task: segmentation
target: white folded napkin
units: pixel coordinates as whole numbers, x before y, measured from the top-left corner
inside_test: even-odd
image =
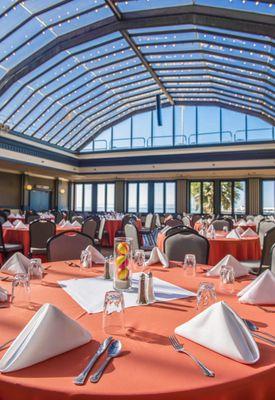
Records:
[[[234,256],[230,255],[226,255],[222,260],[218,262],[215,266],[206,273],[207,276],[218,276],[220,275],[220,271],[222,266],[231,266],[234,270],[235,276],[236,278],[242,276],[248,275],[248,269],[241,264]]]
[[[90,252],[91,254],[93,263],[98,264],[103,264],[105,263],[105,259],[103,255],[94,247],[91,245],[89,245],[85,250]]]
[[[257,233],[250,228],[246,229],[241,235],[241,237],[258,237]]]
[[[12,222],[15,227],[19,222],[22,222],[18,219],[16,219],[16,220]]]
[[[56,307],[50,304],[44,304],[37,312],[17,337],[0,361],[0,371],[5,373],[14,371],[31,366],[35,364],[66,352],[87,343],[91,340],[91,334],[86,330]]]
[[[64,228],[68,227],[69,228],[73,226],[69,221],[65,221],[62,226],[62,228]]]
[[[8,218],[16,218],[15,214],[14,213],[10,213],[8,216]]]
[[[7,260],[1,268],[1,272],[6,273],[12,275],[20,274],[24,273],[24,274],[28,273],[28,271],[30,264],[30,259],[29,259],[21,253],[20,252],[16,252]]]
[[[247,224],[247,223],[244,219],[240,219],[242,220],[239,220],[238,225],[241,226],[246,226]]]
[[[158,247],[154,247],[151,252],[149,260],[144,264],[147,266],[158,263],[160,263],[166,268],[170,267],[169,266],[169,261],[167,257]]]
[[[15,215],[15,218],[21,219],[22,217],[22,215],[18,213]]]
[[[8,294],[7,290],[4,289],[0,287],[0,302],[7,302],[8,298]]]
[[[239,302],[243,303],[252,304],[275,304],[275,275],[268,269],[237,294],[239,298]]]
[[[15,229],[25,229],[28,227],[21,221],[20,221],[15,225]]]
[[[5,221],[2,225],[2,227],[9,228],[13,228],[13,224],[9,221]]]
[[[242,234],[244,231],[239,225],[236,229],[236,231],[240,234],[238,235],[242,235]]]
[[[243,321],[225,302],[221,301],[214,304],[195,316],[195,317],[175,329],[175,333],[199,344],[225,356],[242,363],[248,364],[252,364],[258,361],[260,356],[258,348],[249,330]]]
[[[226,236],[226,238],[233,238],[240,239],[240,235],[236,229],[234,229],[230,231]]]
[[[63,226],[66,221],[63,219],[58,223],[59,226]]]
[[[76,219],[71,225],[75,227],[81,227],[81,225]]]

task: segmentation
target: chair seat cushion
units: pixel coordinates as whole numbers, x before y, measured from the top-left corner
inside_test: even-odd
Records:
[[[5,250],[8,252],[16,251],[18,250],[22,250],[23,248],[24,247],[20,244],[17,244],[5,243]],[[4,247],[2,246],[0,246],[0,251],[4,252]]]
[[[47,250],[46,248],[37,248],[31,247],[30,250],[31,253],[34,254],[46,254]]]

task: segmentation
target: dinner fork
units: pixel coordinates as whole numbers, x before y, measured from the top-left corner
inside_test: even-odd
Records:
[[[171,344],[177,352],[180,352],[185,354],[189,356],[202,370],[204,374],[208,377],[215,377],[215,373],[207,368],[206,366],[193,355],[184,349],[184,346],[181,344],[179,342],[175,336],[169,336],[169,340]]]

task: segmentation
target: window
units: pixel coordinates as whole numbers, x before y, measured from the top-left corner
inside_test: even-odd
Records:
[[[84,211],[89,212],[93,211],[92,210],[92,184],[85,184],[84,187]]]
[[[114,211],[115,195],[115,185],[111,183],[109,184],[97,184],[97,211],[100,212],[110,211]]]
[[[194,181],[190,183],[190,213],[206,214],[210,214],[214,213],[214,182],[210,181]]]
[[[155,182],[154,185],[154,212],[157,213],[174,213],[176,210],[176,196],[175,189],[176,187],[175,182]]]
[[[75,211],[82,211],[83,207],[83,184],[76,184],[75,187]]]
[[[220,109],[217,107],[206,106],[202,106],[198,108],[198,144],[205,143],[220,143]]]
[[[220,206],[221,214],[246,214],[246,181],[221,181],[220,185],[221,199]]]
[[[141,212],[143,213],[148,212],[148,183],[129,183],[128,186],[128,199],[127,206],[128,212]]]
[[[263,214],[270,214],[275,213],[275,180],[264,180],[262,183],[262,210]]]
[[[115,184],[107,184],[107,198],[106,211],[114,211],[115,209]]]

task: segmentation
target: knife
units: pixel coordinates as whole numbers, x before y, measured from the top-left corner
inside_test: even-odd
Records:
[[[73,383],[77,385],[83,385],[85,381],[88,374],[98,359],[104,352],[107,349],[113,338],[111,336],[104,340],[104,341],[99,347],[98,349],[87,365],[84,369],[78,376],[73,379]]]

